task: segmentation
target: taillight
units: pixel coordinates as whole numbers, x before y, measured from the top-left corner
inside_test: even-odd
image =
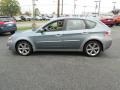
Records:
[[[16,21],[11,21],[15,24],[16,24]]]
[[[16,24],[16,21],[11,21],[10,22],[6,22],[3,24]]]
[[[4,22],[0,22],[0,27],[4,25],[5,23]]]

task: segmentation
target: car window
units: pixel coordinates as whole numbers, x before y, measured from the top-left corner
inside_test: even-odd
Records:
[[[66,29],[67,30],[80,30],[85,29],[85,24],[83,20],[67,20]]]
[[[8,21],[6,22],[10,21],[13,21],[15,19],[8,17],[0,17],[0,21]]]
[[[57,20],[59,21],[55,21],[45,27],[45,30],[50,31],[59,31],[63,30],[64,22],[64,20]]]
[[[86,24],[86,29],[91,29],[95,27],[96,25],[96,23],[92,21],[88,20],[85,20]]]

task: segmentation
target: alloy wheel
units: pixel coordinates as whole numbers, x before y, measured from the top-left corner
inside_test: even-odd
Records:
[[[31,54],[32,50],[32,48],[30,44],[26,41],[20,41],[22,42],[18,42],[17,47],[16,46],[17,52],[21,55],[26,56],[30,54]]]
[[[88,42],[85,48],[85,51],[88,56],[97,56],[101,51],[101,47],[99,43],[95,41],[92,41]]]

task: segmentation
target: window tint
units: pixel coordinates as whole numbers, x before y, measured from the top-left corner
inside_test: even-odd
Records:
[[[46,25],[47,31],[61,31],[63,28],[64,24],[64,20],[60,20],[53,22],[47,26]]]
[[[0,17],[0,21],[13,21],[14,19],[10,17]]]
[[[67,20],[66,30],[80,30],[85,29],[85,24],[83,20]]]
[[[86,29],[91,29],[95,27],[96,25],[96,23],[92,21],[86,20],[85,19],[86,25]]]

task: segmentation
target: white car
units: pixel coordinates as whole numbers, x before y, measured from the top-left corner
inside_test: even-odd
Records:
[[[20,16],[14,16],[14,19],[17,21],[21,21],[22,20]]]

